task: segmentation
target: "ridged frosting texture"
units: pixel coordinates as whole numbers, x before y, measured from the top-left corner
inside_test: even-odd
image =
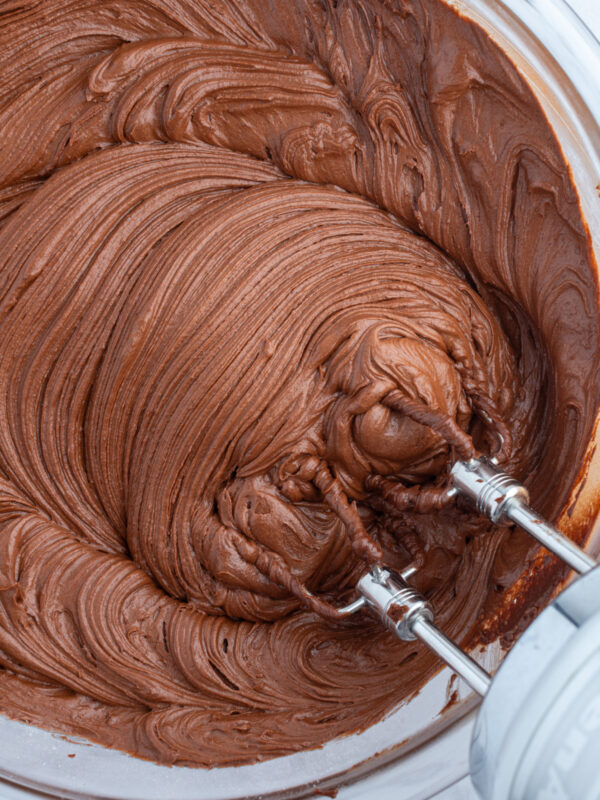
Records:
[[[522,77],[482,31],[436,0],[309,2],[150,0],[48,0],[9,5],[0,17],[0,568],[0,709],[11,716],[167,763],[212,766],[246,763],[294,752],[370,725],[420,688],[437,664],[419,645],[398,642],[365,615],[341,624],[332,610],[352,598],[354,584],[370,563],[420,566],[414,582],[431,598],[444,631],[467,643],[474,633],[511,635],[523,613],[509,590],[536,550],[517,532],[494,528],[444,495],[449,464],[473,451],[497,452],[504,467],[532,485],[535,503],[551,517],[559,511],[578,472],[594,422],[599,393],[597,291],[589,246],[569,173],[549,127]],[[553,566],[531,586],[528,603],[542,603],[557,576]]]

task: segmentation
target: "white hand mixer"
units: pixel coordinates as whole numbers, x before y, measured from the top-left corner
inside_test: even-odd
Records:
[[[367,607],[402,640],[420,639],[484,698],[478,714],[470,749],[471,777],[477,791],[484,800],[599,800],[600,794],[600,573],[596,561],[530,508],[527,489],[484,457],[455,462],[450,474],[450,493],[463,495],[494,523],[514,522],[583,577],[568,586],[534,621],[512,649],[493,678],[435,626],[433,611],[426,598],[409,585],[410,569],[400,575],[382,567],[374,567],[358,581],[359,598],[339,611],[346,616]]]

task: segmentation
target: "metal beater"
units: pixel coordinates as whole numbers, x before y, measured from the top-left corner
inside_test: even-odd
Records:
[[[473,502],[478,511],[495,523],[514,522],[581,575],[539,615],[505,659],[494,679],[435,625],[433,609],[425,597],[406,582],[413,570],[398,574],[386,568],[375,567],[358,581],[359,599],[340,610],[346,616],[366,607],[376,614],[384,624],[402,640],[421,640],[484,699],[478,715],[470,753],[471,777],[480,796],[486,800],[596,800],[600,799],[600,672],[600,571],[595,560],[529,507],[529,493],[524,486],[499,469],[493,461],[482,457],[455,463],[451,471],[449,494],[464,496]]]

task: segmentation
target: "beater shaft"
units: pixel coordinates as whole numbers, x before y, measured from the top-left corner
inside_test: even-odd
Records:
[[[597,562],[557,529],[537,514],[529,505],[529,493],[523,485],[502,471],[492,462],[484,458],[478,458],[467,461],[456,462],[451,471],[451,492],[460,494],[470,499],[475,505],[478,511],[495,523],[514,522],[577,572],[583,574],[597,566]]]
[[[363,576],[357,584],[363,603],[355,602],[347,607],[349,613],[365,606],[373,610],[390,630],[403,640],[410,641],[418,638],[434,652],[472,688],[481,695],[485,695],[491,682],[491,676],[437,628],[433,621],[433,610],[425,597],[406,583],[402,576],[384,568],[374,567],[371,571]]]
[[[347,616],[365,607],[373,610],[384,624],[401,639],[407,641],[419,639],[433,651],[475,691],[484,697],[491,684],[491,676],[444,634],[434,623],[433,611],[427,599],[408,584],[403,576],[382,567],[374,567],[358,581],[359,598],[338,612]],[[579,573],[586,573],[597,566],[596,561],[549,523],[541,518],[529,505],[529,493],[523,485],[499,469],[493,462],[483,458],[474,458],[467,461],[456,462],[450,473],[451,483],[450,494],[460,494],[470,499],[479,511],[495,523],[514,522]]]
[[[578,573],[583,574],[597,566],[596,561],[550,524],[541,518],[524,502],[509,503],[506,513],[507,518],[538,540],[541,544],[560,558]]]
[[[491,683],[491,676],[433,624],[424,619],[418,619],[413,624],[412,631],[416,637],[430,648],[476,692],[481,696],[485,696]]]

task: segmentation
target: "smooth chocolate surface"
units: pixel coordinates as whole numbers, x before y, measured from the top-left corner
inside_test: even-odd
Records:
[[[332,609],[351,599],[357,578],[370,563],[420,567],[414,582],[430,596],[444,631],[466,644],[480,633],[511,635],[525,609],[505,596],[536,550],[521,533],[493,527],[443,494],[449,465],[473,451],[499,452],[503,467],[528,483],[539,511],[555,518],[578,474],[597,411],[600,388],[597,287],[586,233],[567,167],[537,102],[511,63],[482,31],[437,0],[225,0],[48,0],[3,4],[0,29],[0,710],[11,716],[168,763],[210,766],[246,763],[309,748],[371,724],[420,687],[439,665],[419,644],[400,643],[365,615],[341,624]],[[533,584],[526,602],[536,609],[556,581],[556,568]]]

